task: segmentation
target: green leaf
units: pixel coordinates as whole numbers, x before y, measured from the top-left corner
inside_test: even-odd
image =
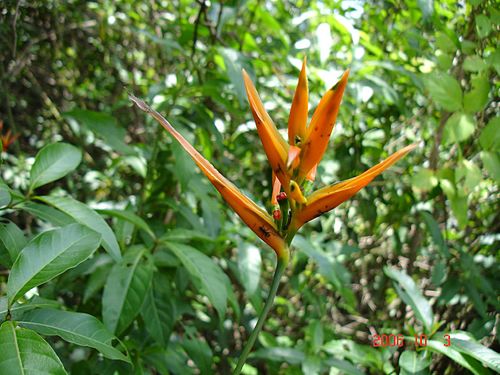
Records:
[[[436,35],[436,47],[440,49],[441,51],[449,53],[453,55],[456,51],[457,47],[451,38],[446,34],[442,32],[438,32]]]
[[[37,203],[31,201],[27,201],[22,203],[19,207],[34,216],[43,221],[49,222],[56,226],[64,226],[70,223],[74,222],[73,218],[70,216],[50,206],[45,205]]]
[[[483,162],[484,166],[488,172],[491,178],[495,180],[500,183],[500,153],[491,151],[481,151],[481,158]]]
[[[492,25],[490,19],[486,16],[482,14],[480,14],[476,16],[475,20],[476,24],[476,28],[478,35],[480,38],[484,38],[488,36],[492,29]]]
[[[434,101],[440,106],[447,111],[456,111],[462,108],[462,91],[460,86],[456,79],[446,73],[438,72],[433,72],[426,76],[424,80],[425,85]]]
[[[482,110],[488,102],[488,97],[490,89],[490,86],[488,78],[486,75],[480,75],[471,79],[472,89],[468,92],[464,94],[464,108],[466,112],[470,113],[474,113]]]
[[[499,73],[500,75],[500,51],[499,49],[495,49],[495,51],[490,54],[487,58],[488,63],[494,68],[498,76]]]
[[[467,217],[468,205],[467,196],[459,194],[447,196],[450,202],[450,205],[453,213],[458,222],[460,228],[463,229],[467,223]]]
[[[6,296],[2,296],[1,298],[0,296],[0,322],[2,322],[5,318],[7,314],[8,310],[8,300]]]
[[[332,340],[326,343],[323,347],[324,351],[337,357],[351,360],[354,363],[360,365],[368,366],[375,369],[381,369],[387,362],[383,357],[383,352],[378,348],[374,348],[368,345],[362,345],[350,340],[343,339],[339,340]]]
[[[18,320],[22,317],[25,312],[38,308],[59,308],[61,304],[57,301],[52,300],[43,298],[35,295],[35,296],[25,303],[21,303],[17,302],[13,304],[10,308],[11,315],[13,320]],[[8,308],[8,301],[7,297],[0,297],[0,321],[7,314]]]
[[[146,249],[139,247],[129,249],[122,261],[114,265],[110,273],[105,286],[102,299],[103,311],[102,310],[104,324],[110,331],[119,335],[127,328],[139,313],[145,298],[150,287],[153,274],[152,264],[149,260],[144,263],[143,259]]]
[[[172,242],[165,242],[165,245],[177,256],[194,280],[195,283],[209,299],[217,311],[221,320],[224,316],[226,311],[227,298],[226,282],[227,276],[210,258],[192,247],[183,244]]]
[[[242,74],[242,69],[245,66],[244,61],[244,56],[236,50],[228,48],[220,48],[219,51],[223,58],[227,74],[230,81],[234,86],[236,95],[241,105],[243,106],[246,100],[246,93],[243,81]]]
[[[201,374],[213,374],[211,368],[213,360],[213,354],[211,349],[207,342],[198,338],[186,338],[180,343],[189,356],[193,361],[201,372]]]
[[[141,357],[143,357],[152,365],[154,369],[158,371],[161,375],[178,374],[194,375],[195,373],[191,367],[188,371],[186,364],[189,359],[178,342],[170,342],[168,347],[150,347],[141,354]]]
[[[340,374],[351,375],[363,375],[366,373],[362,371],[357,367],[350,362],[332,357],[323,360],[323,364],[324,363],[331,368],[335,368],[336,369],[341,370]]]
[[[322,325],[320,321],[315,319],[310,321],[306,333],[306,338],[309,343],[310,341],[310,352],[315,353],[313,354],[318,354],[319,351],[324,342],[324,330]]]
[[[14,263],[22,249],[26,244],[27,242],[22,231],[17,225],[10,221],[6,223],[0,222],[0,247],[4,247],[9,254],[11,262],[9,265]]]
[[[88,302],[90,298],[94,296],[98,291],[104,288],[106,281],[112,266],[112,264],[105,264],[93,270],[90,276],[85,284],[85,289],[83,295],[83,302],[84,304]]]
[[[425,168],[420,168],[416,174],[412,176],[412,184],[415,188],[419,190],[426,191],[430,190],[438,184],[438,180],[435,175],[433,170]]]
[[[10,191],[7,185],[0,180],[0,208],[6,206],[10,203],[11,199]]]
[[[467,56],[464,61],[463,66],[464,70],[472,72],[480,72],[488,68],[488,64],[480,57],[476,55],[472,55],[474,56]]]
[[[16,328],[13,322],[7,321],[0,326],[0,374],[17,375],[58,375],[67,374],[61,362],[54,351],[47,342],[36,333],[28,329],[20,328]]]
[[[100,210],[95,210],[102,215],[115,217],[129,222],[133,224],[138,228],[146,232],[152,239],[157,239],[154,233],[145,221],[134,213],[130,211],[124,210],[102,209]]]
[[[356,304],[356,299],[351,288],[351,273],[336,259],[328,255],[323,251],[319,250],[302,236],[296,236],[293,242],[298,249],[316,262],[318,266],[319,273],[325,277],[335,288],[339,292],[343,298],[345,303],[344,307],[353,311]]]
[[[50,336],[58,336],[67,341],[77,345],[90,347],[96,349],[106,357],[110,359],[125,361],[130,363],[130,359],[113,346],[111,342],[117,338],[108,331],[102,323],[92,315],[81,313],[57,310],[58,309],[37,309],[24,314],[22,318],[18,323],[22,326],[31,329],[43,335]]]
[[[258,350],[249,357],[267,359],[265,360],[280,362],[286,362],[292,365],[296,365],[302,363],[305,359],[305,353],[299,350],[291,348],[279,347],[275,347],[271,348],[263,348]]]
[[[309,354],[310,355],[306,355],[306,357],[301,366],[302,373],[312,375],[320,375],[321,372],[322,360],[323,359],[318,356]]]
[[[56,143],[54,144],[50,144],[41,149],[37,155],[30,172],[30,189],[32,190],[63,177],[78,167],[81,161],[82,157],[81,151],[75,147],[71,145],[63,143]]]
[[[85,204],[69,197],[41,196],[36,198],[54,207],[72,217],[76,221],[88,227],[101,234],[102,238],[102,245],[111,256],[116,260],[121,260],[121,252],[115,236],[111,229],[101,216]]]
[[[454,349],[462,353],[470,356],[476,359],[486,366],[494,370],[498,373],[500,372],[500,356],[497,352],[478,343],[463,335],[452,333],[454,334],[450,334],[451,338],[451,342]]]
[[[473,358],[454,349],[453,340],[450,346],[445,346],[441,340],[429,339],[426,346],[427,350],[440,353],[448,357],[465,368],[472,372],[473,374],[478,375],[491,374],[487,369],[486,370],[480,362]],[[434,335],[434,337],[444,337],[444,333],[439,334],[439,332]]]
[[[434,0],[417,0],[417,3],[422,13],[424,19],[429,19],[427,18],[433,17],[432,16],[434,12]]]
[[[411,351],[405,350],[401,355],[399,359],[399,365],[401,369],[400,375],[418,374],[419,375],[429,374],[428,368],[430,365],[430,361],[428,357],[427,359],[422,355],[419,356],[415,351]]]
[[[416,316],[424,325],[427,332],[431,332],[433,323],[433,314],[432,309],[428,301],[424,297],[416,285],[411,277],[407,275],[404,271],[400,271],[394,268],[384,267],[384,273],[396,282],[395,286],[398,293],[405,303],[411,306]]]
[[[177,242],[188,242],[196,240],[203,242],[212,242],[215,240],[205,234],[198,231],[181,228],[175,228],[168,231],[161,237],[160,241]]]
[[[76,109],[69,112],[64,113],[65,117],[75,120],[84,127],[91,131],[104,141],[112,150],[128,155],[135,154],[134,149],[125,143],[124,139],[126,135],[126,130],[118,125],[116,119],[112,116],[106,113],[80,109]]]
[[[48,281],[69,269],[74,267],[81,263],[91,255],[98,247],[101,239],[99,234],[80,224],[71,224],[62,228],[44,232],[32,239],[21,252],[19,256],[16,260],[12,268],[8,279],[7,292],[10,304],[29,290]]]
[[[447,267],[445,262],[443,261],[437,261],[432,267],[431,277],[431,281],[433,284],[438,286],[443,284],[446,281],[447,277]]]
[[[141,312],[146,328],[151,337],[153,337],[161,347],[165,347],[169,344],[169,339],[173,326],[178,315],[183,313],[177,310],[175,304],[174,292],[170,289],[170,280],[166,274],[160,273],[156,273],[153,278],[152,286],[149,290],[144,301]]]
[[[476,126],[476,122],[473,116],[460,112],[456,112],[446,122],[443,135],[443,139],[445,144],[449,144],[461,142],[469,138],[474,132]]]
[[[468,160],[462,160],[458,165],[455,174],[455,181],[457,185],[461,187],[466,194],[470,193],[480,183],[482,179],[482,175],[481,171],[477,165],[472,162]]]
[[[497,116],[491,119],[481,133],[479,140],[481,147],[485,150],[492,150],[500,151],[500,117]]]
[[[259,249],[253,245],[243,242],[242,241],[238,247],[237,261],[240,279],[245,289],[249,295],[253,295],[256,291],[258,287],[260,279],[262,261]]]
[[[437,67],[441,70],[444,71],[450,69],[453,64],[453,56],[449,54],[445,53],[441,53],[436,56]]]
[[[421,211],[420,214],[424,220],[425,223],[429,231],[434,242],[442,256],[446,258],[450,257],[449,251],[441,231],[437,222],[434,218],[429,212],[425,211]]]

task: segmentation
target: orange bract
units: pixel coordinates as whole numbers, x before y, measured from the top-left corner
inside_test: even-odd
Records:
[[[301,143],[304,139],[306,135],[306,128],[308,116],[308,86],[306,68],[306,58],[304,58],[297,86],[292,103],[288,124],[288,138],[290,145],[294,146]]]
[[[181,145],[189,154],[198,166],[227,202],[251,230],[255,232],[260,238],[276,251],[279,257],[286,247],[284,240],[278,232],[275,224],[271,216],[257,205],[228,180],[208,161],[178,132],[177,132],[167,120],[156,111],[151,108],[143,101],[130,94],[130,98],[137,104],[139,108],[151,114]]]
[[[331,210],[350,198],[367,185],[376,177],[416,147],[415,145],[410,145],[398,151],[380,163],[358,176],[340,183],[322,188],[314,192],[308,197],[308,201],[306,205],[299,209],[293,219],[292,226],[296,229],[300,228],[303,224],[326,212]]]
[[[0,121],[0,152],[2,151],[6,151],[9,146],[16,141],[16,139],[20,136],[17,134],[18,135],[13,135],[9,129],[5,134],[2,134],[3,128],[3,121]]]

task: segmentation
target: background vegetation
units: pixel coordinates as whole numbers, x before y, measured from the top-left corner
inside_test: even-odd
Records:
[[[296,241],[293,261],[279,290],[275,307],[245,371],[249,374],[419,373],[452,374],[467,371],[477,374],[499,371],[498,338],[500,127],[498,112],[500,53],[498,49],[500,12],[493,1],[327,1],[205,1],[21,1],[7,0],[0,5],[0,117],[4,147],[0,169],[0,323],[0,374],[17,374],[15,365],[46,366],[46,372],[81,374],[225,374],[231,371],[266,296],[275,257],[233,214],[179,146],[127,99],[128,90],[157,107],[215,166],[264,207],[269,207],[271,173],[256,133],[242,84],[241,67],[249,71],[274,121],[284,130],[303,55],[307,56],[312,108],[348,66],[352,70],[331,144],[318,171],[317,186],[352,177],[408,143],[416,142],[420,147],[351,200],[304,227]],[[377,334],[404,334],[405,346],[372,347]],[[425,333],[428,346],[418,348],[413,341]],[[445,334],[451,335],[451,346],[444,346]],[[24,355],[15,357],[15,344]]]

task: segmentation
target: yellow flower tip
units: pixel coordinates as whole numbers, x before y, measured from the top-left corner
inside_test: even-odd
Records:
[[[290,196],[292,200],[296,201],[301,204],[306,204],[307,200],[303,194],[299,185],[293,180],[290,183]]]
[[[348,79],[350,72],[350,68],[349,68],[345,70],[341,77],[336,84],[332,86],[331,90],[341,97],[342,97],[345,88],[347,84]]]

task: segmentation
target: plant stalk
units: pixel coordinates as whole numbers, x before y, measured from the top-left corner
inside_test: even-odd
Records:
[[[269,312],[272,307],[278,288],[281,278],[285,270],[288,263],[288,258],[278,258],[277,263],[270,290],[264,307],[258,319],[257,323],[250,336],[241,354],[236,367],[232,375],[239,375],[254,344],[259,334],[262,329],[267,316]]]

